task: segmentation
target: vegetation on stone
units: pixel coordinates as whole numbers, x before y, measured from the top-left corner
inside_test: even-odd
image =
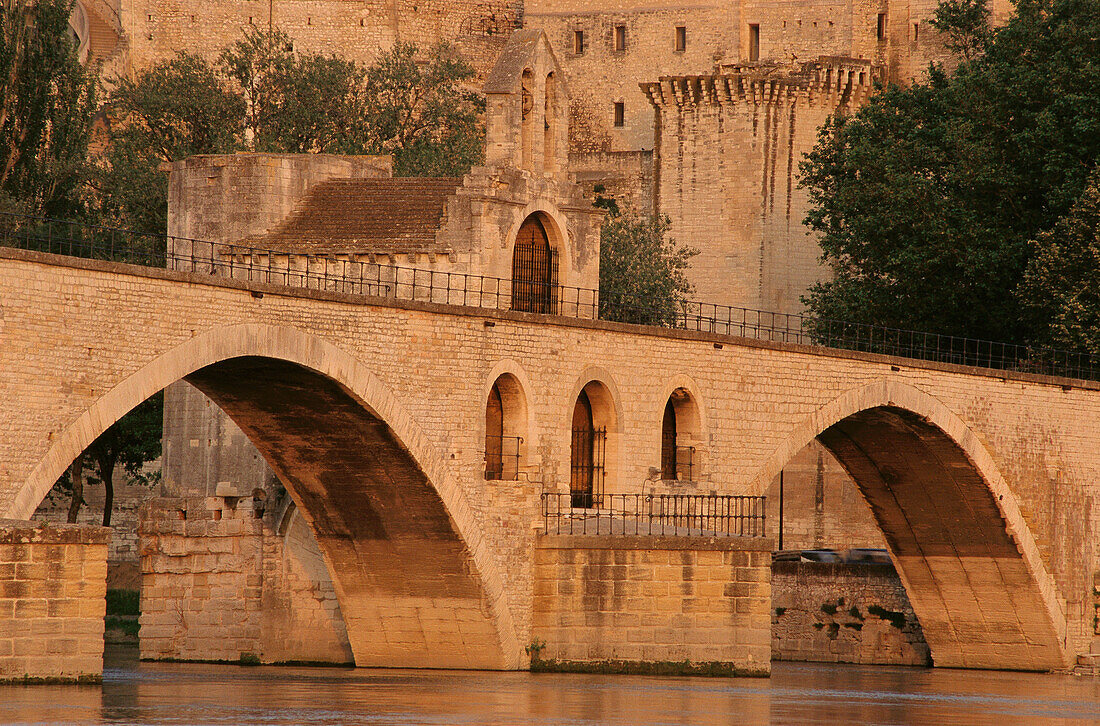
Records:
[[[693,290],[685,272],[697,250],[679,245],[667,235],[670,223],[666,217],[642,214],[633,210],[619,211],[614,208],[601,228],[600,253],[600,318],[620,322],[655,325],[670,325],[682,311]]]
[[[1016,16],[986,37],[968,25],[984,18],[979,3],[955,2],[942,7],[936,21],[951,33],[959,50],[973,55],[952,72],[933,66],[926,81],[885,88],[852,115],[837,114],[821,129],[818,145],[802,164],[803,181],[813,202],[806,223],[819,234],[824,261],[832,268],[833,279],[815,285],[805,300],[812,312],[824,317],[979,338],[1019,342],[1069,339],[1050,334],[1044,306],[1027,303],[1032,287],[1019,284],[1039,248],[1032,240],[1045,240],[1080,197],[1100,153],[1100,5],[1087,0],[1018,0]]]

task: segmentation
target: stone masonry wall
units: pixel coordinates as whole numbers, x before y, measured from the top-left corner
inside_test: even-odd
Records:
[[[931,665],[929,649],[904,588],[894,568],[887,564],[849,564],[778,562],[772,565],[772,657],[776,660],[813,661],[892,665]]]
[[[920,620],[934,653],[933,631],[945,638],[955,622],[1005,623],[989,605],[1018,607],[1037,621],[1055,607],[1054,628],[1063,628],[1071,651],[1088,645],[1094,625],[1092,586],[1100,543],[1099,468],[1094,439],[1100,396],[1092,383],[1009,372],[969,370],[947,365],[682,331],[646,330],[616,324],[361,299],[319,291],[288,289],[82,260],[57,260],[9,249],[1,254],[0,382],[10,397],[0,416],[0,507],[17,516],[29,516],[74,455],[139,400],[189,372],[235,354],[294,359],[339,380],[370,406],[383,407],[388,422],[453,508],[456,529],[475,534],[470,545],[481,572],[501,583],[497,602],[507,603],[520,644],[530,643],[530,539],[493,525],[498,512],[483,496],[485,400],[499,374],[514,370],[527,400],[525,465],[546,491],[568,491],[570,409],[581,385],[604,380],[616,403],[608,445],[614,455],[603,483],[606,492],[637,492],[659,458],[662,413],[672,390],[686,386],[703,410],[700,437],[708,449],[707,472],[719,493],[762,493],[781,467],[814,436],[855,412],[889,407],[912,411],[945,432],[986,478],[978,495],[994,501],[1014,546],[992,567],[981,558],[952,559],[950,547],[934,562],[960,561],[983,578],[983,600]],[[967,578],[937,579],[916,555],[898,566],[922,577],[911,597],[948,585],[963,594]],[[945,538],[954,532],[935,510],[917,508],[912,513]],[[985,598],[996,578],[1011,567],[1010,601]],[[999,644],[969,646],[999,660]]]
[[[496,56],[485,47],[497,47],[494,41],[516,28],[522,15],[522,3],[511,0],[417,0],[295,0],[271,3],[233,0],[121,0],[123,25],[131,44],[129,64],[135,71],[184,51],[213,59],[228,46],[240,39],[245,28],[267,29],[270,25],[287,33],[299,50],[327,54],[335,52],[361,63],[369,63],[397,42],[411,42],[424,49],[440,41],[454,42],[482,73],[492,66]]]
[[[102,675],[107,545],[110,538],[110,529],[94,526],[39,523],[21,520],[0,519],[0,681],[46,679],[50,680],[97,681]]]
[[[638,85],[665,75],[709,72],[716,61],[736,56],[739,3],[725,4],[711,1],[689,5],[663,0],[656,2],[620,1],[603,5],[569,0],[533,0],[525,4],[525,27],[545,30],[566,72],[575,101],[574,119],[585,121],[584,135],[574,135],[571,142],[576,150],[586,150],[589,135],[607,139],[605,151],[653,150],[654,146],[653,112]],[[625,50],[616,50],[614,35],[616,26],[625,26]],[[675,28],[686,27],[687,41],[683,50],[676,50]],[[623,103],[623,125],[614,125],[614,104]],[[574,34],[578,30],[584,34],[584,49],[575,53]]]
[[[138,524],[138,512],[142,503],[157,492],[155,487],[130,479],[120,465],[116,470],[114,479],[115,495],[110,528],[111,534],[107,558],[107,587],[137,590],[140,586],[140,575],[137,532]],[[61,524],[66,522],[70,503],[70,496],[55,486],[33,515],[34,520]],[[77,523],[94,526],[102,523],[104,492],[102,485],[86,483],[84,491],[85,505],[80,510]],[[159,462],[149,464],[153,468],[159,468]]]
[[[240,497],[151,498],[144,507],[141,522],[142,563],[141,656],[148,659],[164,659],[232,661],[255,658],[262,662],[310,662],[347,663],[352,661],[348,639],[333,587],[311,533],[301,531],[304,524],[290,511],[285,532],[274,531],[262,513],[266,498]]]
[[[568,669],[572,665],[605,661],[659,663],[688,661],[693,664],[721,663],[747,673],[762,675],[770,672],[770,540],[727,538],[712,539],[611,536],[543,536],[536,540],[532,640],[544,644],[540,656]]]

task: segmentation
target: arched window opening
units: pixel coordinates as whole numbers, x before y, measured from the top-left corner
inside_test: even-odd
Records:
[[[698,410],[688,391],[683,388],[676,388],[666,402],[662,423],[661,452],[661,479],[669,480],[694,481],[697,473],[696,448],[691,444],[698,432]]]
[[[503,374],[495,381],[490,391],[486,405],[485,424],[485,479],[490,480],[516,480],[522,468],[526,415],[526,403],[518,380],[510,374]]]
[[[495,382],[490,392],[486,410],[485,465],[485,479],[503,479],[503,446],[504,442],[503,425],[503,410],[499,390]]]
[[[519,311],[546,314],[556,313],[558,264],[556,250],[552,249],[546,229],[538,215],[531,215],[521,226],[517,235],[513,253],[511,309]]]
[[[594,427],[591,402],[586,392],[582,390],[575,403],[572,420],[571,471],[570,488],[571,506],[589,508],[595,506],[602,489],[604,469],[604,455],[607,429]]]
[[[555,156],[556,150],[555,137],[557,130],[556,126],[557,116],[557,95],[555,74],[551,72],[547,76],[545,84],[544,107],[544,168],[547,172],[556,170]]]
[[[675,410],[671,398],[666,404],[663,418],[662,429],[661,470],[662,479],[669,480],[678,479],[677,456],[677,443]]]
[[[533,168],[535,107],[534,100],[534,77],[531,69],[524,69],[521,80],[521,167],[529,170]]]

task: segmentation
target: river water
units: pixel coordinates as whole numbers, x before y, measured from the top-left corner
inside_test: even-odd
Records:
[[[0,723],[7,724],[351,724],[564,724],[568,725],[607,724],[638,726],[666,724],[924,724],[933,725],[1100,724],[1100,679],[1057,675],[775,662],[771,679],[721,679],[412,670],[391,670],[138,663],[133,648],[109,652],[102,686],[0,686]]]

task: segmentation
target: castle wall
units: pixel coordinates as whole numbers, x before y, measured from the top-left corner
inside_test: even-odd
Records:
[[[672,238],[701,250],[688,271],[697,299],[724,305],[790,313],[802,311],[800,296],[825,274],[816,242],[802,222],[808,209],[808,195],[798,184],[798,165],[804,154],[812,149],[819,125],[841,104],[870,89],[871,67],[857,64],[851,68],[841,65],[818,70],[813,87],[799,87],[792,82],[738,74],[666,79],[646,87],[658,113],[658,146],[655,153],[657,211],[670,217]]]
[[[467,57],[481,73],[491,67],[505,35],[519,25],[523,4],[515,0],[486,0],[475,2],[456,0],[278,0],[271,3],[254,0],[121,0],[121,17],[131,45],[129,55],[131,68],[140,69],[173,56],[183,50],[212,60],[241,37],[243,29],[277,27],[291,36],[296,49],[325,54],[336,52],[359,63],[369,63],[397,42],[410,42],[424,48],[442,40],[468,47]]]
[[[616,2],[613,7],[598,7],[575,0],[530,0],[526,3],[525,26],[545,30],[566,72],[574,98],[574,117],[581,113],[590,121],[582,133],[575,133],[572,142],[576,151],[584,148],[593,134],[603,139],[601,151],[627,151],[654,148],[652,109],[639,87],[639,83],[667,75],[707,72],[718,60],[736,57],[738,45],[737,21],[739,5],[706,1],[688,6],[667,0],[656,2]],[[675,49],[675,33],[678,26],[686,27],[687,42],[682,52]],[[615,50],[615,26],[625,26],[625,50]],[[582,54],[574,51],[574,31],[583,31],[585,44]],[[623,103],[623,126],[614,126],[614,104]]]

